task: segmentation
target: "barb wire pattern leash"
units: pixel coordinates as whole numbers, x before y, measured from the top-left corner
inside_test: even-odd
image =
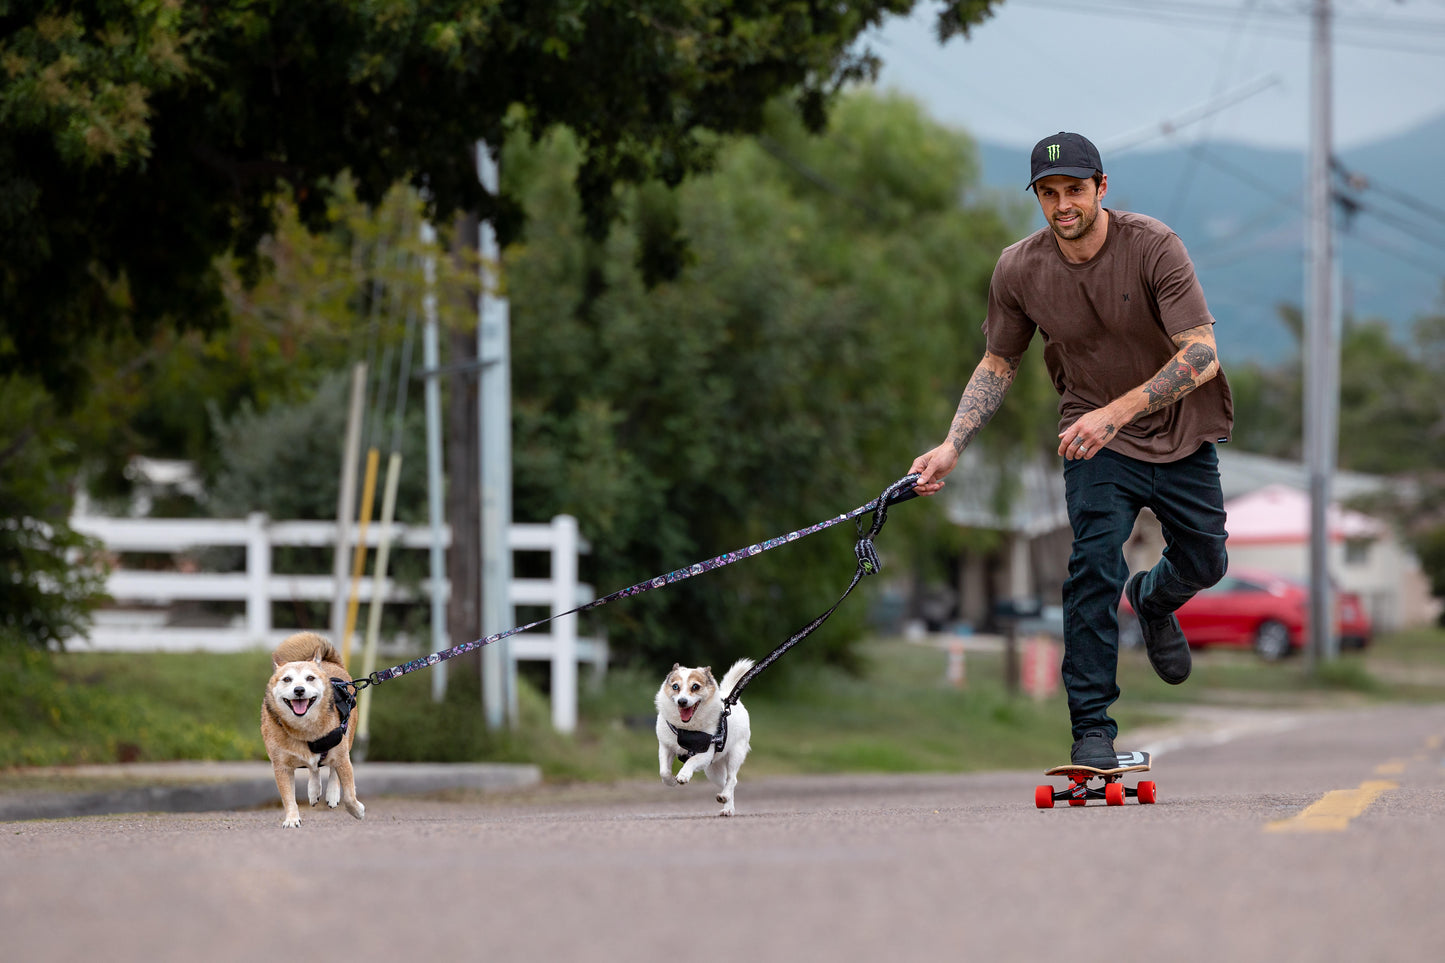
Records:
[[[374,672],[349,684],[358,690],[431,666],[566,616],[585,612],[624,598],[628,598],[726,566],[866,514],[874,512],[873,524],[867,536],[862,534],[862,524],[858,523],[860,539],[855,549],[859,562],[853,581],[840,599],[825,613],[778,648],[741,679],[733,691],[735,695],[763,668],[770,664],[785,651],[815,629],[835,610],[864,576],[876,572],[880,566],[871,542],[883,526],[888,506],[916,496],[912,489],[920,475],[911,473],[889,486],[878,497],[853,510],[810,526],[645,580],[569,610],[386,669]]]

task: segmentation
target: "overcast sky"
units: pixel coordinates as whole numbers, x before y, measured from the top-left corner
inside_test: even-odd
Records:
[[[884,60],[879,86],[900,90],[922,101],[935,119],[987,141],[1026,147],[1060,129],[1082,131],[1106,153],[1164,147],[1207,137],[1267,147],[1305,148],[1309,138],[1310,0],[1008,0],[966,40],[957,38],[940,47],[931,30],[938,5],[924,0],[909,20],[894,19],[864,38]],[[1347,149],[1406,129],[1445,113],[1445,0],[1331,0],[1335,15],[1333,123],[1335,147]],[[1179,130],[1162,136],[1160,126],[1171,121]]]

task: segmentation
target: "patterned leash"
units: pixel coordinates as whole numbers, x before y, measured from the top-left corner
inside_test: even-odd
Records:
[[[591,610],[623,598],[633,597],[754,556],[870,512],[874,514],[871,528],[865,536],[861,522],[856,522],[859,540],[854,549],[859,562],[853,581],[844,593],[844,599],[865,575],[875,574],[881,567],[871,542],[881,529],[889,506],[917,496],[912,489],[920,475],[911,473],[889,486],[875,499],[851,511],[808,527],[694,564],[635,584],[572,609],[383,670],[341,685],[356,691],[428,667],[545,624],[558,618]],[[729,708],[744,685],[791,646],[815,629],[843,602],[841,597],[829,610],[751,669],[735,687]]]

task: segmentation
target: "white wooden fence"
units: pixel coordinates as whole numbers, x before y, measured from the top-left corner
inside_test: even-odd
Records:
[[[225,573],[176,570],[154,571],[116,566],[109,574],[106,588],[116,604],[98,612],[90,636],[67,644],[76,651],[196,651],[228,652],[271,647],[300,627],[276,626],[272,619],[272,603],[332,601],[339,595],[333,574],[282,574],[272,571],[272,553],[275,546],[329,547],[335,544],[336,524],[322,521],[273,521],[260,512],[243,519],[170,519],[76,516],[71,519],[73,529],[100,539],[111,554],[132,553],[180,554],[212,546],[244,547],[245,561],[242,571]],[[512,552],[546,552],[551,555],[550,578],[512,578],[509,599],[513,606],[545,607],[552,616],[594,599],[592,586],[577,581],[577,556],[590,551],[572,516],[560,515],[549,524],[512,524],[508,536]],[[553,726],[568,732],[575,726],[577,663],[591,663],[599,673],[605,671],[608,656],[607,639],[578,637],[576,617],[569,616],[507,640],[511,659],[551,662]],[[215,626],[170,625],[170,605],[189,601],[245,602],[244,613]],[[427,548],[432,542],[427,527],[392,525],[393,548]],[[384,602],[417,601],[417,594],[387,578],[382,589]],[[414,643],[399,646],[393,642],[384,651],[409,659],[425,653]],[[369,574],[357,585],[360,602],[370,602],[374,581]],[[367,544],[377,544],[377,526],[368,530]],[[424,598],[432,588],[429,580],[420,587]],[[447,598],[450,588],[444,580],[439,588]],[[450,532],[444,528],[444,544],[449,544]]]

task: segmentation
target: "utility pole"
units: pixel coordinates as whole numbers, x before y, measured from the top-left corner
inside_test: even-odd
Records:
[[[445,551],[441,532],[444,522],[444,480],[442,460],[439,326],[436,284],[436,231],[432,224],[424,221],[420,229],[420,239],[425,249],[424,262],[425,292],[423,298],[423,362],[426,378],[424,390],[428,510],[430,537],[429,555],[431,618],[431,653],[447,649],[446,602],[442,589],[446,574]],[[432,700],[439,703],[444,700],[447,684],[447,662],[440,662],[432,667]]]
[[[510,403],[509,303],[500,294],[500,251],[493,225],[485,219],[478,224],[481,280],[478,329],[481,527],[481,621],[483,638],[503,631],[515,625],[509,590],[512,571],[509,537],[512,518]],[[504,639],[482,648],[483,707],[487,725],[492,729],[517,719],[516,689],[509,640]],[[485,143],[476,143],[477,172],[484,188],[495,197],[499,191],[499,170]]]
[[[1305,444],[1309,481],[1310,511],[1309,596],[1312,670],[1338,655],[1329,567],[1331,482],[1337,456],[1338,408],[1338,345],[1335,331],[1331,165],[1332,140],[1331,39],[1331,12],[1329,0],[1312,0],[1312,27],[1310,140],[1307,158],[1308,236],[1308,265],[1306,285]]]

